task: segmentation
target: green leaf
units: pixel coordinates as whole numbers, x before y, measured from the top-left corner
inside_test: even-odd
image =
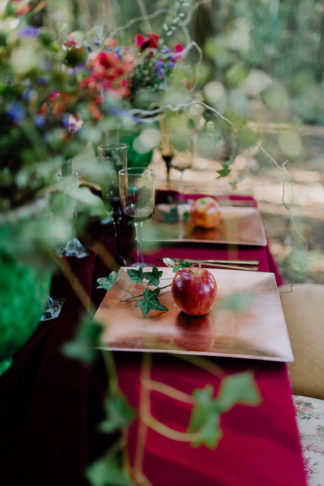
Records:
[[[158,212],[161,222],[166,223],[172,224],[178,221],[179,220],[179,216],[177,207],[172,207],[170,211],[164,211],[159,209]]]
[[[238,403],[249,405],[257,405],[260,403],[261,399],[259,392],[254,381],[253,376],[250,372],[244,372],[229,376],[223,379],[218,396],[218,401],[222,412],[227,411],[232,408],[232,406]]]
[[[230,157],[227,161],[223,163],[223,165],[222,169],[215,171],[218,173],[218,177],[215,179],[219,179],[227,176],[231,173],[231,169],[230,167],[234,160],[234,157]]]
[[[144,267],[145,266],[141,265],[138,270],[134,269],[129,269],[128,268],[127,273],[130,279],[136,283],[143,283],[144,277],[145,279],[143,271]]]
[[[243,312],[247,310],[251,305],[251,304],[255,298],[254,294],[246,292],[240,293],[233,293],[226,298],[217,306],[218,310],[227,310],[225,309],[231,310],[237,313]]]
[[[192,445],[197,446],[204,443],[207,447],[212,448],[216,446],[222,435],[219,425],[220,420],[217,402],[212,396],[214,390],[211,385],[207,385],[203,390],[194,390],[193,395],[195,403],[194,409],[193,409],[189,425],[189,432],[198,432],[197,439]]]
[[[120,278],[120,276],[117,272],[113,271],[107,276],[109,277],[98,278],[97,281],[99,285],[97,288],[98,289],[104,289],[107,291],[109,291],[115,284]]]
[[[248,372],[244,372],[229,376],[223,379],[217,398],[213,398],[214,389],[210,384],[201,390],[194,390],[193,395],[195,404],[191,415],[188,432],[197,433],[197,437],[192,446],[198,446],[203,444],[210,448],[216,447],[222,435],[220,424],[221,414],[230,410],[235,404],[256,405],[260,404],[261,398],[252,374]]]
[[[122,461],[118,457],[114,456],[108,456],[100,459],[93,463],[88,467],[86,471],[86,475],[92,486],[133,486],[132,482],[128,475],[127,471],[124,469]]]
[[[146,317],[150,311],[152,309],[160,311],[168,311],[168,308],[163,305],[159,302],[158,297],[160,290],[159,288],[152,290],[148,288],[146,288],[143,295],[143,298],[136,301],[135,306],[140,308],[144,317]]]
[[[173,272],[176,273],[180,270],[184,268],[188,268],[192,266],[192,263],[188,262],[184,260],[177,262],[173,267]]]
[[[72,341],[64,344],[62,350],[65,355],[71,358],[77,359],[88,364],[93,362],[93,361],[98,350],[94,347],[98,345],[99,340],[102,330],[102,326],[97,323],[87,316],[83,318]]]
[[[129,405],[126,399],[123,395],[109,395],[106,407],[106,417],[104,421],[100,423],[99,429],[101,432],[110,433],[127,426],[131,423],[135,416],[135,412]]]
[[[155,266],[154,265],[151,272],[144,272],[143,274],[146,280],[148,280],[149,284],[149,285],[156,286],[156,287],[160,284],[160,280],[163,274],[163,271],[159,271],[157,267]]]

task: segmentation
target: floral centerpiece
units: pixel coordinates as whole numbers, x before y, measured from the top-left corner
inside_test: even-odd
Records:
[[[71,160],[77,160],[77,169],[89,184],[105,182],[109,184],[111,174],[107,168],[97,163],[94,152],[84,151],[88,143],[95,145],[110,140],[118,133],[128,140],[130,157],[136,163],[136,155],[146,155],[148,164],[154,145],[142,145],[138,152],[132,143],[139,139],[142,122],[133,111],[136,107],[150,109],[156,105],[159,95],[168,89],[175,66],[181,59],[182,46],[178,43],[171,49],[154,33],[144,35],[138,34],[131,46],[120,46],[114,38],[108,37],[99,42],[88,34],[73,32],[60,41],[48,28],[35,26],[34,17],[45,7],[45,2],[7,1],[1,3],[0,14],[1,29],[0,56],[0,142],[1,155],[0,178],[0,257],[4,275],[10,275],[9,281],[1,281],[1,308],[5,316],[1,319],[7,338],[3,340],[0,352],[0,361],[12,356],[27,339],[37,324],[48,291],[56,248],[73,236],[72,214],[77,210],[92,214],[103,214],[103,203],[86,187],[80,187],[78,177],[71,169]],[[30,327],[26,323],[26,319],[17,318],[19,308],[23,317],[30,309]],[[15,329],[18,321],[23,323],[25,332]],[[23,290],[30,289],[28,296]]]

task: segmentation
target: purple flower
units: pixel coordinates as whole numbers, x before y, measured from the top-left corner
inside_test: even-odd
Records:
[[[92,52],[92,47],[89,45],[87,45],[87,50],[90,52]]]
[[[25,117],[25,113],[22,107],[19,103],[15,102],[13,102],[9,107],[8,111],[7,112],[8,116],[17,124],[19,124]]]
[[[44,86],[48,84],[48,80],[44,77],[40,76],[39,75],[36,79],[37,84],[41,86]]]
[[[165,74],[164,73],[164,68],[163,70],[164,65],[162,60],[161,62],[160,60],[156,62],[156,70],[155,68],[156,73],[160,74],[161,73]]]
[[[174,67],[176,63],[173,61],[169,61],[171,62],[168,62],[167,66],[170,67]]]
[[[32,26],[27,26],[19,31],[21,36],[32,37],[37,37],[39,33],[39,28]]]
[[[100,42],[99,44],[99,41],[94,41],[94,45],[97,46],[99,46]]]
[[[115,50],[115,52],[118,56],[120,54],[121,48],[119,45]]]

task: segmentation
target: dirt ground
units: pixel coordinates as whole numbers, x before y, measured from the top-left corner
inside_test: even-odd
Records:
[[[233,162],[231,176],[216,181],[216,170],[220,168],[219,162],[203,159],[197,156],[194,161],[193,168],[185,171],[183,187],[184,191],[189,193],[193,191],[213,195],[231,193],[253,195],[257,201],[264,220],[272,252],[278,264],[286,283],[309,282],[324,284],[324,127],[314,126],[305,126],[300,129],[299,135],[301,143],[298,155],[292,161],[279,148],[278,137],[288,128],[277,126],[268,128],[261,144],[278,163],[279,167],[263,155],[258,147],[252,147],[240,153]],[[153,167],[158,177],[158,187],[167,187],[179,189],[179,173],[171,168],[171,182],[168,186],[165,179],[165,166],[158,153],[154,155]],[[289,160],[283,169],[282,163]]]

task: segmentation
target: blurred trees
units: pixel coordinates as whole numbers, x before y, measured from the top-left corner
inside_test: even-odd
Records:
[[[203,48],[204,62],[200,70],[199,87],[203,87],[207,82],[214,81],[219,83],[217,96],[224,90],[225,102],[221,95],[216,104],[219,109],[230,108],[234,103],[236,113],[248,116],[261,109],[263,117],[282,121],[289,120],[305,123],[324,123],[324,117],[324,4],[319,0],[259,0],[255,3],[248,0],[188,0],[191,4],[193,13],[191,22],[188,26],[191,37]],[[98,24],[105,30],[110,30],[116,26],[125,25],[134,18],[152,14],[162,9],[161,15],[129,25],[126,31],[119,31],[117,35],[120,42],[129,42],[136,32],[161,31],[166,9],[174,5],[174,0],[96,0],[73,0],[69,2],[62,0],[48,0],[48,22],[55,23],[58,30],[88,29]],[[184,41],[184,35],[178,31],[176,40]],[[192,57],[193,62],[197,63],[197,58]]]

